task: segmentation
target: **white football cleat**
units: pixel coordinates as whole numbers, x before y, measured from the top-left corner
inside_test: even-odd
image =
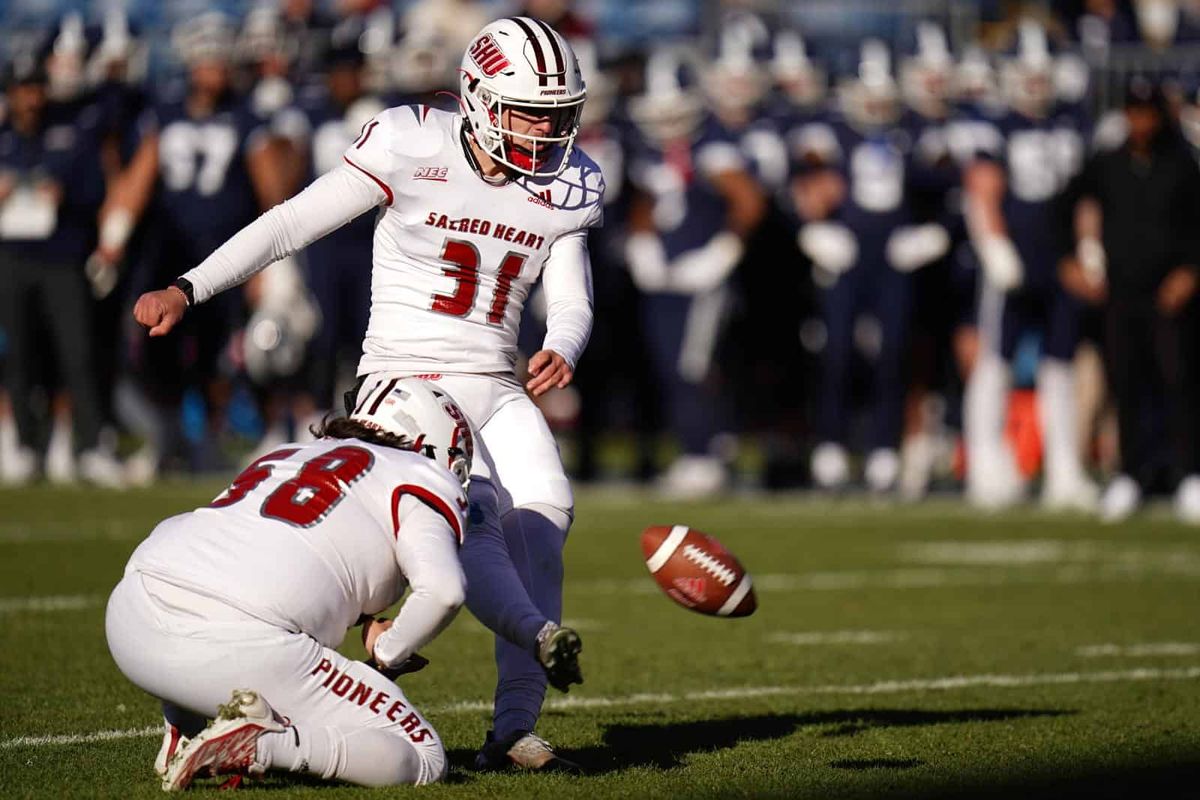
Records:
[[[877,448],[870,453],[864,466],[864,476],[867,486],[872,492],[881,494],[890,492],[896,487],[901,471],[901,460],[895,449],[888,448]]]
[[[684,455],[677,458],[658,482],[658,490],[667,498],[680,500],[689,499],[699,499],[722,492],[728,487],[728,474],[725,466],[719,458],[711,456],[694,456]]]
[[[1041,497],[1042,507],[1052,511],[1077,511],[1090,512],[1095,510],[1100,498],[1100,491],[1096,484],[1080,471],[1065,471],[1058,474],[1050,473],[1045,476]]]
[[[545,740],[531,732],[518,731],[502,740],[495,739],[493,732],[489,731],[484,745],[477,755],[475,761],[475,768],[480,771],[494,771],[514,768],[526,770],[580,773],[584,771],[580,765],[558,755],[550,744]]]
[[[36,477],[38,460],[34,450],[19,446],[5,452],[0,457],[0,485],[9,486],[22,486],[31,482]]]
[[[1173,502],[1175,514],[1178,520],[1189,525],[1200,525],[1200,475],[1189,475],[1182,480],[1177,488]]]
[[[97,448],[80,454],[77,466],[78,476],[86,482],[99,487],[113,489],[124,489],[126,485],[124,468],[118,460],[108,453]]]
[[[60,420],[54,422],[44,458],[44,469],[47,480],[54,484],[70,484],[76,482],[76,465],[72,442],[72,429],[69,420]]]
[[[168,765],[174,757],[177,751],[183,747],[189,742],[188,738],[183,736],[177,727],[164,719],[164,736],[154,763],[154,771],[160,776],[165,776]]]
[[[1010,452],[1005,448],[995,452],[979,451],[968,454],[967,499],[975,507],[989,511],[997,511],[1012,507],[1023,499],[1025,486]]]
[[[826,490],[835,490],[843,488],[848,484],[850,476],[849,467],[849,460],[846,449],[839,444],[831,442],[823,442],[814,449],[811,459],[811,471],[813,479],[817,487]]]
[[[914,502],[924,498],[928,493],[938,455],[938,445],[932,434],[922,432],[912,435],[905,440],[901,449],[901,467],[899,481],[899,491],[904,500]]]
[[[266,771],[256,760],[258,739],[265,732],[283,732],[287,727],[277,720],[269,704],[256,691],[239,689],[234,691],[229,703],[218,707],[218,715],[208,727],[177,750],[173,758],[168,762],[162,785],[165,791],[179,791],[187,788],[196,777],[227,775],[259,775]]]
[[[160,461],[160,454],[157,447],[149,443],[144,445],[127,458],[124,465],[124,479],[127,485],[134,487],[145,487],[153,483],[158,477]]]
[[[1141,489],[1137,482],[1130,476],[1126,474],[1118,474],[1107,486],[1100,501],[1099,514],[1101,521],[1108,523],[1118,523],[1127,519],[1137,510],[1141,503],[1142,495]]]

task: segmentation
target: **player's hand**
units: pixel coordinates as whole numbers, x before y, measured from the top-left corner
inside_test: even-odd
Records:
[[[391,667],[382,666],[371,657],[364,662],[391,680],[395,680],[404,675],[421,671],[429,664],[429,660],[418,653],[414,653],[401,663]]]
[[[187,308],[187,299],[181,290],[173,286],[166,289],[148,292],[140,296],[135,305],[133,313],[136,321],[148,329],[151,337],[166,335],[182,318]]]
[[[97,251],[91,255],[85,263],[85,275],[88,281],[95,299],[102,300],[109,296],[117,284],[119,277],[119,271],[116,263]]]
[[[1104,302],[1107,296],[1107,285],[1103,275],[1096,276],[1086,270],[1078,258],[1074,257],[1067,257],[1061,262],[1059,268],[1059,278],[1065,289],[1070,293],[1090,304],[1097,305]]]
[[[561,355],[552,350],[545,349],[538,352],[528,361],[528,372],[532,377],[525,387],[535,397],[542,395],[551,388],[564,388],[570,384],[573,378],[573,369]]]
[[[363,644],[369,656],[373,659],[374,646],[379,636],[393,625],[393,621],[385,618],[377,618],[364,623],[362,627],[362,636]]]
[[[1157,304],[1159,311],[1168,316],[1173,316],[1180,312],[1194,296],[1200,284],[1197,277],[1197,270],[1190,266],[1181,266],[1174,269],[1169,273],[1160,285],[1157,295]]]

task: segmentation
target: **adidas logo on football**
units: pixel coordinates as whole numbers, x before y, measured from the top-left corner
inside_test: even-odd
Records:
[[[529,202],[538,204],[548,208],[553,208],[550,189],[546,189],[546,190],[535,195],[532,195],[527,198]]]

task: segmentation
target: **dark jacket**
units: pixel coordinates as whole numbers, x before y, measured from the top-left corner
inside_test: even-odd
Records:
[[[1103,212],[1103,243],[1107,258],[1107,275],[1111,296],[1133,295],[1144,296],[1154,292],[1169,271],[1181,265],[1200,266],[1200,167],[1181,141],[1170,135],[1160,138],[1147,161],[1133,156],[1128,146],[1093,155],[1064,195],[1063,223],[1070,231],[1075,203],[1086,196],[1097,199]]]

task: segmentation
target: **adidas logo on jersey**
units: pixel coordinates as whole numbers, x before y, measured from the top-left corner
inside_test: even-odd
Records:
[[[553,208],[550,189],[546,189],[546,190],[535,195],[532,195],[527,198],[529,202],[538,204],[549,208]]]
[[[430,166],[428,167],[420,167],[415,170],[413,176],[413,180],[429,180],[441,182],[446,182],[448,179],[448,167],[440,166]]]

